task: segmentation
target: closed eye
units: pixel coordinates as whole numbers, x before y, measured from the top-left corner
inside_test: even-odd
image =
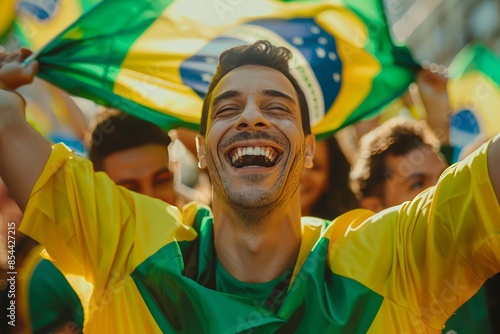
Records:
[[[131,191],[138,192],[140,192],[140,186],[138,183],[131,181],[124,181],[126,182],[121,182],[117,183],[117,185],[122,186]]]
[[[167,168],[169,167],[165,167],[155,173],[153,179],[154,184],[156,185],[168,183],[172,182],[174,177],[173,173]]]
[[[271,105],[267,107],[264,109],[269,110],[279,110],[287,112],[289,112],[289,109],[286,107],[282,105]]]
[[[164,178],[158,178],[154,180],[154,184],[156,185],[167,184],[165,183],[170,183],[174,180],[173,179],[172,177],[165,178],[167,177],[162,177]]]
[[[223,107],[216,111],[216,114],[218,114],[234,111],[239,110],[239,107],[235,106],[226,106],[224,107]]]

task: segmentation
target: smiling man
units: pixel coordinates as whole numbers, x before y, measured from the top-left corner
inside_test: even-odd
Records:
[[[63,272],[83,275],[94,284],[90,318],[85,328],[88,332],[179,333],[235,333],[244,332],[281,333],[393,333],[408,332],[439,333],[447,318],[494,273],[500,270],[499,209],[500,175],[494,171],[500,163],[500,141],[497,137],[466,160],[448,169],[437,184],[404,206],[375,215],[369,210],[352,211],[340,217],[332,224],[319,219],[300,217],[299,185],[302,169],[313,165],[314,139],[310,132],[307,107],[303,93],[288,69],[289,51],[261,40],[251,45],[234,48],[223,53],[203,106],[201,133],[197,141],[200,166],[208,168],[213,185],[213,210],[197,203],[187,204],[180,213],[176,208],[116,186],[103,173],[94,173],[90,163],[74,155],[62,145],[51,147],[27,125],[22,116],[23,102],[14,92],[0,90],[0,172],[20,206],[26,209],[22,230],[44,244]],[[37,68],[18,65],[27,55],[8,56],[7,67],[0,68],[0,84],[11,89],[30,80]]]
[[[310,131],[305,98],[296,81],[288,72],[285,49],[274,49],[264,43],[260,45],[271,54],[263,53],[259,45],[253,48],[241,47],[226,54],[227,63],[222,63],[211,84],[208,97],[205,101],[201,129],[201,134],[198,138],[199,160],[202,168],[207,167],[214,189],[213,207],[215,218],[214,232],[216,237],[215,248],[218,259],[231,276],[244,282],[263,283],[274,280],[293,267],[301,240],[300,209],[298,186],[304,165],[311,168],[314,149],[314,138]],[[270,62],[275,59],[276,68],[266,67]],[[230,56],[240,54],[240,60],[233,60]],[[224,243],[216,242],[225,239]],[[282,243],[275,242],[281,239]]]

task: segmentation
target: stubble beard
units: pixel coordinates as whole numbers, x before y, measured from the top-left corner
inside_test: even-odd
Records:
[[[292,164],[287,175],[287,169],[283,169],[279,172],[276,183],[269,189],[263,189],[258,186],[251,185],[258,185],[262,177],[258,175],[253,175],[245,176],[250,186],[240,189],[233,187],[230,180],[212,171],[212,183],[214,193],[221,199],[230,206],[233,212],[244,225],[253,229],[259,228],[264,226],[270,222],[269,217],[281,207],[283,207],[292,197],[298,191],[303,162],[303,148],[292,157]]]

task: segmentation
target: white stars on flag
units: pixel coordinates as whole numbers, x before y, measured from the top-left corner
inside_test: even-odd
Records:
[[[304,41],[303,38],[299,37],[294,37],[292,40],[292,42],[293,44],[298,46],[303,45]]]
[[[319,47],[315,49],[316,54],[318,58],[325,58],[326,56],[326,51],[322,48]]]
[[[318,43],[322,45],[326,45],[328,42],[327,38],[323,37],[319,37],[317,41],[318,41]]]
[[[320,27],[314,26],[313,25],[310,29],[313,34],[319,34],[321,32],[319,28]]]
[[[201,76],[202,81],[210,83],[212,78],[212,75],[208,73],[202,73]]]
[[[213,57],[205,57],[204,60],[207,64],[217,64],[218,61],[217,58]]]

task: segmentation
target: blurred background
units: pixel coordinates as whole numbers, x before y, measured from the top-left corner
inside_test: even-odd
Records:
[[[445,66],[449,66],[454,57],[467,43],[479,39],[498,54],[500,50],[500,0],[385,0],[386,15],[392,27],[392,36],[396,42],[404,42],[412,49],[414,56],[418,61],[426,63],[436,63]]]

